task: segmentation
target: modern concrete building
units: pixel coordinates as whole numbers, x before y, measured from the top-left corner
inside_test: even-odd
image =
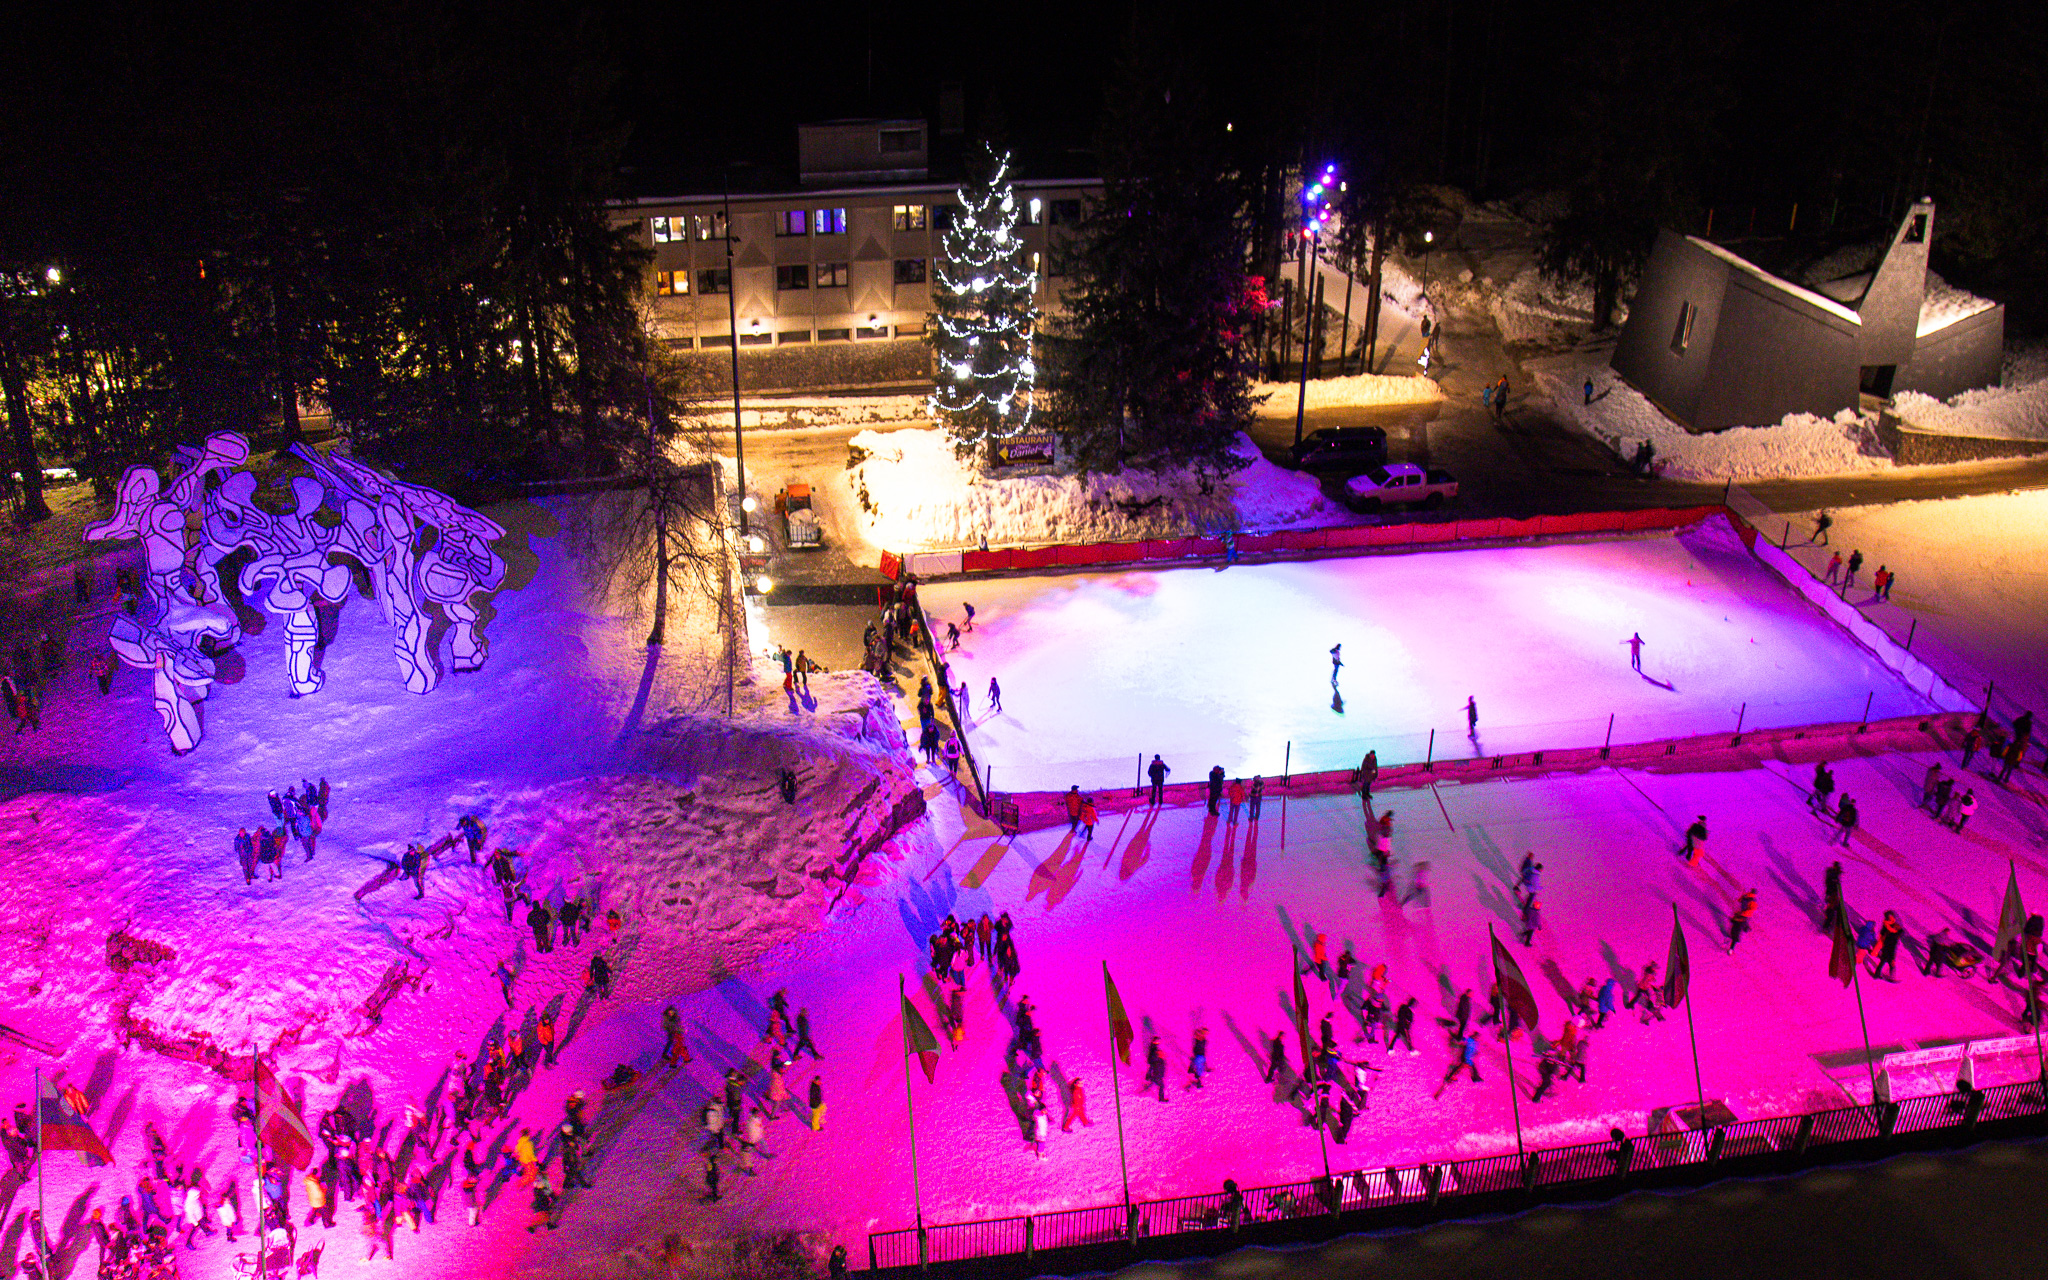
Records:
[[[676,351],[725,351],[737,339],[742,354],[741,382],[749,389],[883,385],[929,381],[932,366],[923,339],[943,233],[958,207],[958,182],[932,180],[927,125],[923,120],[843,120],[799,127],[796,182],[743,193],[705,192],[621,202],[613,214],[654,250],[647,288],[657,334]],[[1040,276],[1040,309],[1053,313],[1060,307],[1071,245],[1086,202],[1101,191],[1090,180],[1036,181],[1024,176],[1016,181],[1025,249]]]
[[[1934,221],[1934,204],[1924,199],[1910,210],[1874,268],[1805,286],[1778,276],[1705,239],[1663,231],[1655,245],[1611,362],[1616,372],[1672,418],[1695,430],[1774,424],[1791,412],[1826,416],[1858,407],[1863,393],[1886,399],[1905,389],[1943,398],[2000,380],[2003,352],[2003,307],[1930,278],[1927,262]]]

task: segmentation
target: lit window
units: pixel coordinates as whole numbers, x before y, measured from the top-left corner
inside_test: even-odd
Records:
[[[1031,197],[1027,203],[1027,214],[1026,221],[1031,224],[1036,225],[1041,222],[1044,210],[1044,201],[1038,197]]]
[[[879,149],[882,155],[901,155],[923,151],[922,134],[920,129],[899,129],[897,130],[881,130],[879,136]]]
[[[810,287],[809,267],[805,264],[793,264],[776,267],[776,286],[779,291],[805,290]]]
[[[926,331],[926,326],[923,322],[909,323],[895,326],[895,335],[900,338],[907,337],[918,337],[924,335]]]
[[[847,212],[845,208],[821,208],[815,211],[815,233],[820,235],[835,234],[844,234],[847,229]]]
[[[685,240],[683,219],[672,219],[663,215],[649,218],[652,238],[655,243],[665,243]]]
[[[781,236],[802,236],[808,233],[808,211],[801,209],[782,211],[776,215],[776,235]]]
[[[706,295],[719,295],[731,293],[731,279],[730,270],[725,268],[699,270],[697,274],[697,292]]]
[[[751,332],[740,335],[740,346],[762,346],[771,345],[774,341],[774,335],[766,332]]]
[[[1684,355],[1689,346],[1698,314],[1698,308],[1689,302],[1682,302],[1670,344],[1673,354]]]
[[[893,209],[893,228],[898,231],[914,231],[925,230],[927,225],[927,207],[923,205],[895,205]]]
[[[897,285],[910,285],[926,283],[927,278],[927,264],[925,258],[897,259],[894,264],[894,280]]]
[[[1030,255],[1030,270],[1034,277],[1041,274],[1042,255],[1038,251],[1033,251]]]
[[[656,291],[658,296],[687,296],[690,291],[690,276],[688,270],[660,270],[656,272]]]
[[[1081,221],[1081,201],[1076,199],[1057,199],[1050,202],[1049,211],[1051,225],[1075,225]]]
[[[815,269],[815,287],[820,289],[829,288],[842,288],[848,286],[850,268],[848,263],[819,263]]]
[[[716,213],[695,215],[696,238],[700,241],[723,240],[727,238],[727,223],[725,213],[721,211]]]

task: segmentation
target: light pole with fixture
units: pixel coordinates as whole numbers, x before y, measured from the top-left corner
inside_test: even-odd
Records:
[[[747,490],[745,472],[738,344],[740,339],[736,310],[736,283],[733,246],[735,236],[730,207],[730,175],[728,171],[724,185],[725,253],[727,261],[727,282],[733,405],[737,482],[742,495],[739,531],[743,537],[748,533],[748,515],[753,509],[753,502]]]
[[[1336,165],[1330,164],[1325,167],[1320,178],[1303,189],[1302,200],[1305,207],[1304,234],[1306,241],[1305,264],[1302,289],[1304,330],[1294,443],[1299,446],[1303,437],[1306,389],[1311,345],[1313,341],[1316,303],[1316,273],[1319,263],[1319,239],[1321,231],[1333,214],[1328,200],[1336,182]]]

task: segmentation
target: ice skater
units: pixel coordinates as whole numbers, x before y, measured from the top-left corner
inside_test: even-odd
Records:
[[[1683,853],[1689,866],[1697,866],[1704,855],[1708,838],[1708,832],[1705,815],[1701,814],[1686,830]]]
[[[1841,798],[1835,817],[1840,830],[1836,842],[1846,847],[1850,842],[1858,821],[1858,810],[1853,798],[1845,792]]]
[[[1728,949],[1732,952],[1739,943],[1741,937],[1753,927],[1753,919],[1758,903],[1758,894],[1756,889],[1752,887],[1743,893],[1736,909],[1731,915],[1729,927],[1730,940]]]
[[[1337,683],[1340,671],[1343,665],[1341,654],[1342,645],[1339,643],[1331,648],[1330,653],[1332,663],[1331,682],[1334,687]]]
[[[1479,718],[1479,714],[1476,704],[1476,696],[1468,695],[1468,699],[1463,709],[1468,723],[1468,738],[1476,740],[1476,729]]]
[[[992,714],[1000,714],[1002,710],[1001,697],[1001,688],[996,678],[991,676],[988,687],[988,696]]]
[[[974,629],[976,610],[972,604],[963,602],[963,607],[966,624],[964,630],[971,633]]]
[[[1630,647],[1632,669],[1637,673],[1642,673],[1641,656],[1645,643],[1638,631],[1628,639],[1622,642]]]

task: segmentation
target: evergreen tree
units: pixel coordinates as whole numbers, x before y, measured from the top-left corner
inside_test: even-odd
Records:
[[[938,270],[928,334],[937,359],[936,388],[928,402],[931,414],[944,424],[959,456],[989,463],[999,442],[1025,431],[1033,419],[1036,372],[1032,346],[1038,318],[1035,302],[1037,275],[1027,264],[1023,241],[1016,229],[1020,212],[1009,175],[1010,157],[990,150],[985,154],[982,177],[972,192],[963,187],[958,193],[962,206],[942,239],[943,262]]]
[[[1250,384],[1257,365],[1251,330],[1266,307],[1263,283],[1247,271],[1251,185],[1221,152],[1224,125],[1203,101],[1204,69],[1176,56],[1170,35],[1134,41],[1103,134],[1104,196],[1082,229],[1066,315],[1048,349],[1048,414],[1073,460],[1083,469],[1191,465],[1230,473],[1246,463],[1233,449],[1252,412]]]

